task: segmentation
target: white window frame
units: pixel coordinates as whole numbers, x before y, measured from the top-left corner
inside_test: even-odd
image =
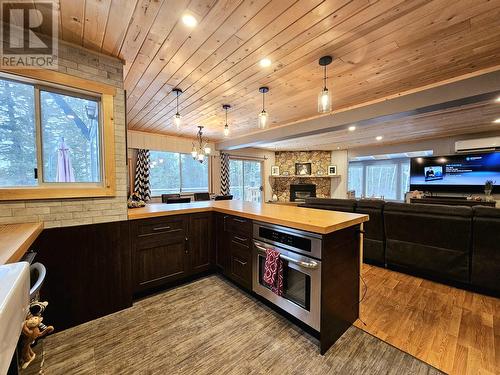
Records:
[[[177,152],[162,150],[152,150],[151,148],[150,152],[160,152],[164,153],[177,154],[179,161],[179,171],[178,169],[179,177],[179,194],[184,195],[192,195],[196,193],[209,192],[210,194],[210,181],[211,169],[210,156],[207,156],[207,160],[203,161],[207,163],[207,190],[192,192],[193,191],[185,192],[182,189],[182,160],[181,155],[185,155],[192,158],[191,154],[187,153]],[[161,197],[161,193],[160,195],[152,195],[153,198]],[[150,187],[151,191],[153,190],[151,185]],[[151,175],[151,170],[150,173]]]
[[[402,165],[406,163],[410,164],[410,158],[393,158],[395,159],[372,160],[354,161],[350,161],[348,167],[348,174],[351,165],[362,166],[362,184],[361,182],[362,190],[360,193],[356,192],[356,197],[359,198],[364,197],[369,198],[371,197],[366,196],[367,186],[367,167],[375,165],[392,165],[396,164],[396,199],[391,199],[384,197],[385,200],[390,201],[404,201],[406,192],[403,192],[402,175]]]

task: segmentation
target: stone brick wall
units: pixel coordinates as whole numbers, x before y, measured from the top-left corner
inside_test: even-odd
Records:
[[[116,196],[105,198],[92,198],[10,201],[0,201],[0,224],[43,221],[46,228],[127,220],[127,179],[125,133],[125,113],[123,83],[122,62],[117,59],[92,52],[80,47],[60,42],[59,47],[59,71],[71,75],[112,85],[118,89],[114,101],[115,151],[116,175]]]
[[[285,171],[291,176],[295,174],[295,163],[311,163],[311,177],[289,178],[275,178],[271,177],[271,181],[273,192],[277,194],[279,201],[290,201],[290,191],[289,193],[290,184],[306,183],[316,185],[316,197],[329,198],[331,194],[331,180],[328,178],[313,177],[317,175],[327,176],[328,167],[331,163],[331,151],[281,151],[275,153],[275,165],[279,166],[281,176]]]

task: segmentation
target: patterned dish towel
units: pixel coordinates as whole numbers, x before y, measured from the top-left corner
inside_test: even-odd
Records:
[[[265,271],[263,281],[271,288],[272,292],[279,296],[283,296],[283,261],[281,260],[279,251],[267,248],[266,250]]]

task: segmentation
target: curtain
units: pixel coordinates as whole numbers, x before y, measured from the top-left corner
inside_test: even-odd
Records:
[[[150,163],[149,150],[143,149],[138,149],[137,160],[135,175],[134,190],[139,196],[142,200],[146,202],[150,200],[150,183],[149,179],[150,167]]]
[[[221,168],[221,195],[229,195],[230,193],[230,189],[229,168],[229,154],[220,152]]]

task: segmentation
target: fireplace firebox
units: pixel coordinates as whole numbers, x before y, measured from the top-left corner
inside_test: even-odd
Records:
[[[304,202],[306,197],[307,198],[312,197],[316,197],[316,185],[314,184],[291,184],[290,187],[290,201],[293,202]]]

